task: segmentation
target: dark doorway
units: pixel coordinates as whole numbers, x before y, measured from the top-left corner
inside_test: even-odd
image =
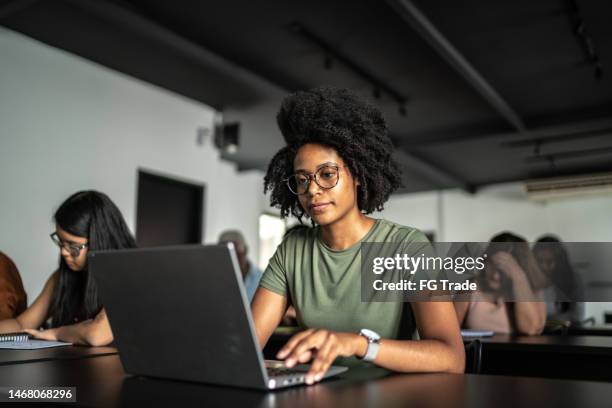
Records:
[[[168,245],[201,243],[203,238],[204,207],[203,209],[205,185],[187,182],[150,173],[139,170],[138,180],[136,236],[139,247],[146,247]]]

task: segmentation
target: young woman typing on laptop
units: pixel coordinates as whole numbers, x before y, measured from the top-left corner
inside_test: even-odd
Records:
[[[306,383],[318,382],[337,356],[365,360],[391,370],[406,372],[464,372],[464,348],[453,306],[450,302],[424,302],[410,304],[421,340],[398,340],[399,320],[406,319],[401,302],[361,302],[361,270],[359,252],[360,242],[398,242],[420,246],[427,245],[427,239],[421,231],[385,220],[370,218],[366,214],[382,210],[383,204],[400,184],[400,173],[391,156],[393,149],[384,120],[380,112],[347,91],[330,88],[318,88],[310,91],[294,93],[283,101],[277,120],[287,144],[272,159],[265,178],[265,191],[271,190],[271,205],[280,207],[282,216],[309,217],[316,227],[296,231],[286,236],[268,265],[252,304],[255,327],[260,345],[264,346],[284,315],[289,304],[295,308],[299,325],[306,329],[291,338],[277,355],[289,367],[312,360]]]
[[[105,194],[94,191],[82,191],[74,194],[61,204],[54,216],[56,230],[50,237],[60,250],[59,268],[48,279],[41,293],[31,306],[14,319],[0,320],[0,333],[26,331],[38,339],[67,341],[76,344],[97,346],[109,344],[114,338],[104,310],[98,298],[96,286],[87,269],[87,252],[94,250],[118,249],[135,247],[135,242],[118,208]],[[37,330],[43,326],[46,326],[50,327],[45,330]]]

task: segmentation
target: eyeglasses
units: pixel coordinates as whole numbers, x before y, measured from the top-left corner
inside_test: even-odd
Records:
[[[302,172],[296,173],[287,178],[286,181],[288,187],[291,192],[297,195],[302,195],[308,193],[311,180],[314,180],[317,185],[322,189],[330,189],[336,186],[339,180],[339,169],[342,167],[334,164],[324,164],[317,169],[315,173],[308,173]]]
[[[80,251],[88,246],[88,243],[78,245],[74,244],[69,244],[61,240],[56,232],[50,234],[50,237],[55,244],[61,249],[62,248],[66,249],[72,257],[76,258],[80,255]]]

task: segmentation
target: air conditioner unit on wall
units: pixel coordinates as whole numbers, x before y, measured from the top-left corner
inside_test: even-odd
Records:
[[[535,201],[548,201],[553,199],[562,198],[575,197],[594,194],[612,194],[612,173],[602,173],[589,175],[563,177],[529,181],[525,182],[525,189],[528,199]]]

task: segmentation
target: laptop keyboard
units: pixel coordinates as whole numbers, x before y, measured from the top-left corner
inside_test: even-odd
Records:
[[[266,369],[269,376],[272,377],[277,376],[296,375],[298,374],[305,375],[307,371],[303,368],[289,368],[284,366],[284,363],[280,362],[276,362],[266,361]]]
[[[267,368],[267,372],[270,377],[286,375],[301,374],[305,374],[306,372],[307,371],[291,368]]]

